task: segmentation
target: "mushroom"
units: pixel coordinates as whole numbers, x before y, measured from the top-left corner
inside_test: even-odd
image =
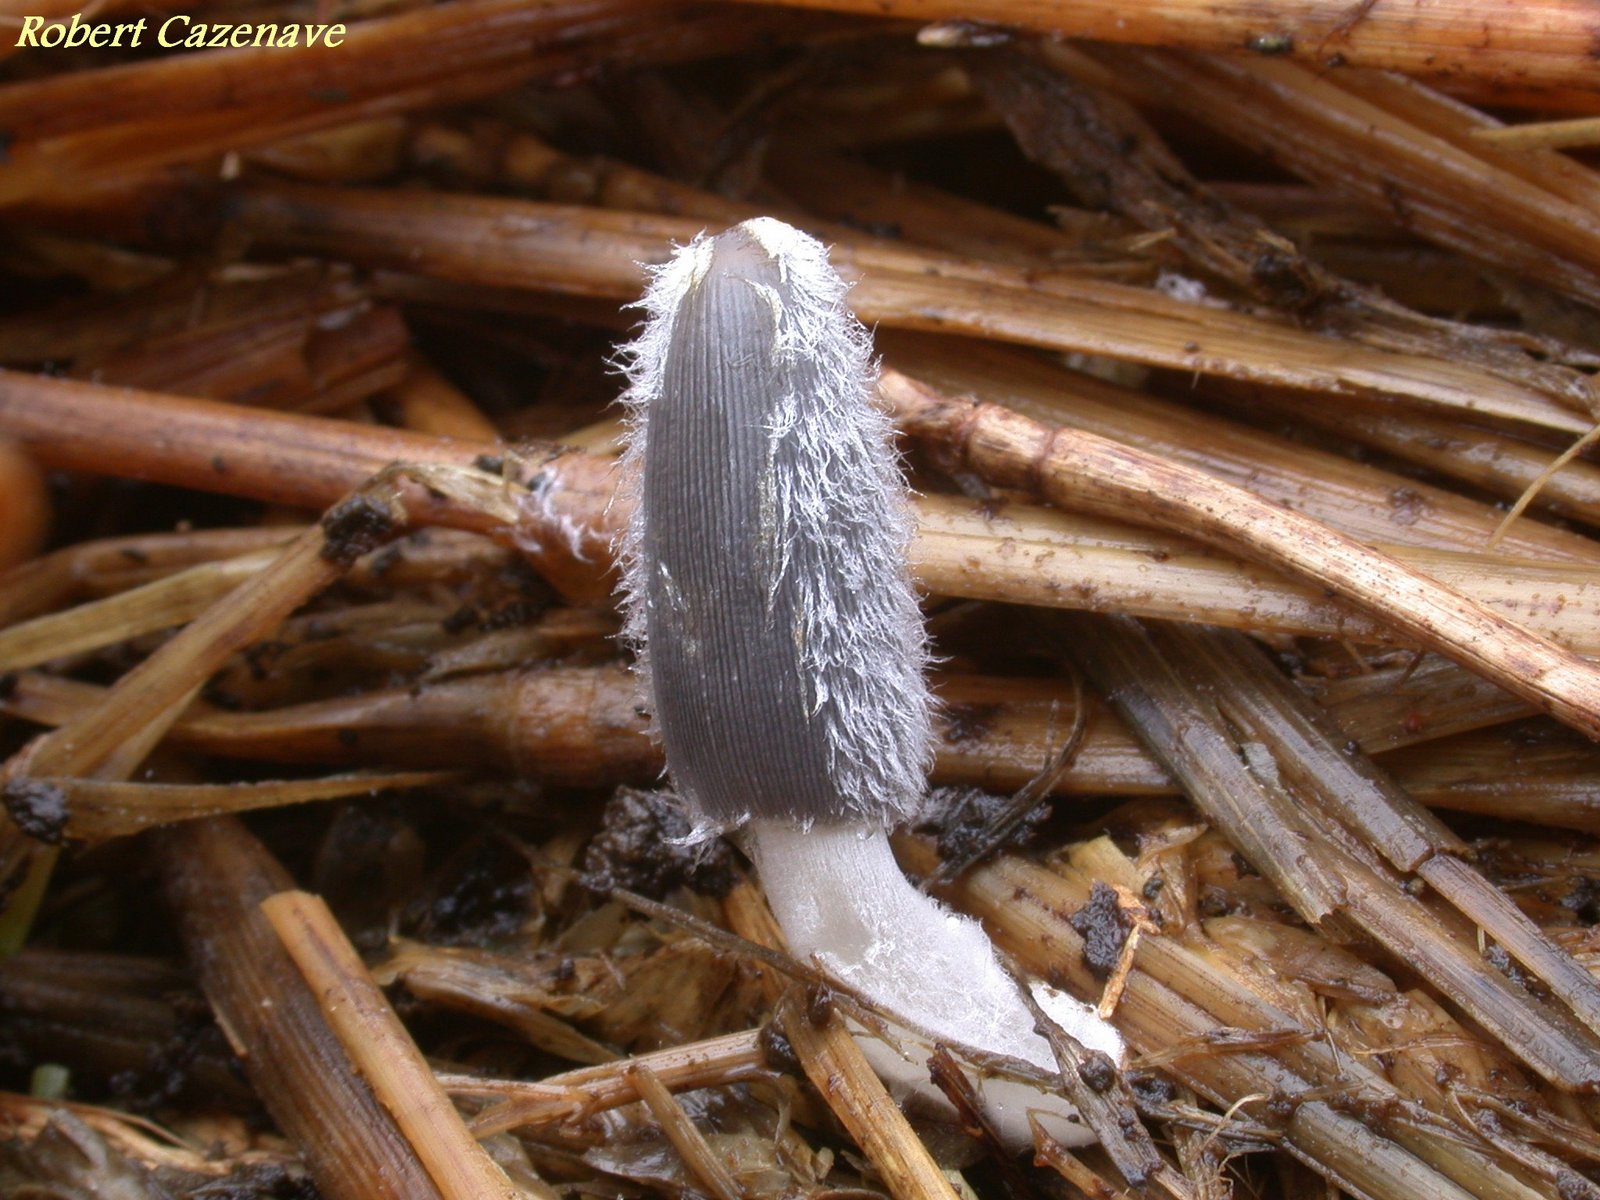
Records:
[[[624,350],[631,427],[623,483],[635,506],[621,545],[626,632],[636,651],[643,690],[673,785],[703,835],[738,830],[792,950],[870,1000],[906,1028],[901,1050],[857,1032],[876,1069],[902,1091],[932,1095],[925,1058],[933,1042],[1011,1056],[1053,1073],[1058,1068],[1048,1044],[980,926],[914,889],[894,861],[886,831],[918,810],[934,745],[925,630],[904,562],[912,524],[886,417],[871,404],[875,373],[869,336],[843,305],[846,288],[816,240],[775,219],[759,218],[689,244],[655,272],[641,304],[648,316],[640,337]],[[1051,1114],[1051,1132],[1071,1145],[1093,1140],[1068,1101],[1020,1084],[985,1083],[987,1114],[1010,1140],[1027,1142],[1027,1112]],[[1122,1040],[1091,1008],[1041,985],[1034,994],[1070,1035],[1121,1062]]]

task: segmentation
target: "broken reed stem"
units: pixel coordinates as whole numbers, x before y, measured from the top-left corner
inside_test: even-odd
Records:
[[[10,155],[0,166],[0,204],[30,201],[69,206],[79,197],[61,181],[107,179],[178,163],[191,162],[352,122],[479,99],[520,86],[535,76],[735,51],[761,38],[809,24],[774,14],[703,9],[646,0],[542,0],[461,0],[352,23],[339,47],[253,48],[182,54],[94,71],[92,82],[74,72],[0,87],[0,121],[13,135]]]
[[[1304,423],[1348,437],[1446,477],[1472,483],[1508,501],[1528,497],[1530,505],[1600,526],[1600,466],[1582,459],[1571,461],[1569,453],[1582,451],[1582,439],[1569,445],[1567,452],[1428,413],[1359,402],[1331,406],[1274,389],[1253,389],[1248,396],[1236,398],[1255,412],[1276,411]],[[1515,531],[1509,519],[1503,516],[1492,540],[1497,543]]]
[[[166,533],[102,539],[64,547],[20,565],[0,576],[0,627],[5,627],[105,591],[119,591],[192,566],[210,563],[267,549],[280,549],[300,531],[293,529],[252,528],[193,531],[176,536]]]
[[[87,776],[112,780],[127,779],[180,715],[188,699],[226,659],[271,631],[308,597],[337,579],[344,567],[324,553],[328,543],[322,529],[314,526],[295,540],[266,571],[251,578],[205,612],[112,686],[98,705],[77,720],[38,739],[7,764],[8,777]]]
[[[1441,550],[1480,551],[1504,514],[1466,496],[1182,404],[1097,379],[1016,349],[965,339],[909,336],[879,329],[877,339],[891,366],[948,395],[970,394],[998,402],[1045,425],[1080,428],[1199,469],[1291,507],[1375,545],[1402,544]],[[1600,550],[1593,540],[1541,523],[1524,523],[1511,531],[1502,548],[1504,553],[1543,562],[1594,562]],[[1410,410],[1383,400],[1387,410],[1410,416]],[[1280,389],[1254,389],[1249,396],[1282,394]],[[1320,394],[1314,402],[1323,409],[1337,406]]]
[[[1483,1149],[1447,1130],[1400,1120],[1386,1123],[1389,1137],[1369,1129],[1341,1106],[1348,1097],[1370,1098],[1377,1105],[1402,1097],[1361,1060],[1312,1035],[1294,1014],[1237,974],[1232,966],[1174,933],[1142,940],[1117,1015],[1117,1027],[1146,1058],[1189,1045],[1194,1051],[1162,1062],[1162,1069],[1225,1110],[1281,1097],[1289,1102],[1289,1116],[1270,1120],[1283,1134],[1285,1147],[1324,1176],[1356,1195],[1391,1197],[1419,1195],[1456,1200],[1476,1195],[1531,1200],[1538,1195],[1492,1165]],[[1067,918],[1088,902],[1089,877],[1074,868],[1054,871],[1008,854],[969,873],[949,891],[958,908],[982,919],[998,941],[1038,975],[1092,991],[1098,984],[1084,963],[1084,941]],[[1084,849],[1103,851],[1089,868],[1096,877],[1136,891],[1146,880],[1104,838]],[[895,850],[913,874],[927,874],[938,862],[927,843],[900,837]],[[1258,1050],[1248,1044],[1212,1046],[1219,1026],[1265,1039]]]
[[[499,440],[498,429],[473,401],[419,354],[413,352],[408,358],[408,370],[403,380],[390,390],[386,398],[396,408],[396,424],[403,428],[431,436],[493,444]]]
[[[918,528],[910,554],[914,578],[933,594],[1034,605],[1105,610],[1255,631],[1344,638],[1361,644],[1407,644],[1409,640],[1310,585],[1281,580],[1187,542],[1095,518],[1017,503],[998,508],[957,497],[925,495],[913,501]],[[181,570],[101,598],[0,629],[0,671],[17,671],[183,624],[274,560],[274,552],[265,550]],[[1534,564],[1524,559],[1430,551],[1406,547],[1381,547],[1401,561],[1475,598],[1495,611],[1577,653],[1600,654],[1600,575],[1591,567]],[[25,593],[46,582],[30,572],[14,580],[0,576],[0,610],[23,611],[32,601]],[[1564,598],[1558,606],[1546,602],[1552,594]]]
[[[919,501],[920,531],[911,557],[924,586],[941,594],[1054,606],[1113,607],[1140,615],[1370,641],[1396,641],[1395,631],[1330,598],[1318,586],[1262,576],[1234,561],[1128,528],[1106,528],[1090,518],[1013,505],[992,516],[950,498],[930,496]],[[0,372],[0,432],[12,432],[48,465],[196,486],[313,508],[328,506],[392,461],[458,466],[501,450],[492,444],[452,442],[378,427],[272,412],[250,415],[231,406]],[[524,450],[545,489],[549,504],[523,504],[515,531],[483,507],[400,481],[407,509],[421,522],[516,536],[522,549],[557,587],[579,601],[604,597],[612,536],[625,506],[610,502],[617,477],[612,459],[571,451],[560,454],[534,446]],[[1395,546],[1394,555],[1484,601],[1505,615],[1582,652],[1600,652],[1600,622],[1595,621],[1584,572],[1560,565],[1540,567],[1499,559],[1441,556]],[[1444,544],[1473,544],[1472,529],[1460,513],[1446,522],[1448,495],[1419,497],[1420,515],[1414,526],[1369,520],[1362,528]],[[37,578],[40,568],[26,567],[16,586],[49,589],[31,600],[10,599],[10,586],[0,586],[0,611],[29,612],[66,585]],[[1576,556],[1589,544],[1568,533],[1565,542],[1518,541],[1517,553]],[[1298,507],[1320,510],[1313,480],[1264,479],[1268,491],[1291,488]],[[1246,439],[1226,452],[1217,446],[1217,469],[1237,476],[1255,443]],[[1369,485],[1393,500],[1383,480],[1348,479],[1334,494]],[[1100,422],[1104,418],[1073,407],[1064,418]],[[1543,602],[1553,592],[1567,597],[1563,606]],[[1152,575],[1150,558],[1160,557],[1164,569]],[[1126,518],[1120,504],[1103,511]],[[1028,395],[1041,383],[1029,374]]]
[[[632,1071],[642,1066],[670,1091],[684,1091],[742,1082],[769,1076],[758,1030],[751,1030],[642,1054],[608,1063],[566,1072],[535,1082],[488,1079],[445,1074],[438,1077],[446,1093],[459,1098],[498,1101],[468,1123],[478,1138],[518,1128],[580,1119],[641,1099]]]
[[[407,431],[110,388],[0,370],[0,430],[56,468],[190,486],[205,481],[222,490],[271,502],[323,509],[365,485],[379,472],[393,464],[470,468],[481,455],[505,455],[504,446],[456,442]],[[522,449],[526,465],[562,492],[562,509],[558,514],[525,504],[517,533],[520,546],[551,581],[577,599],[590,601],[610,594],[597,562],[608,557],[613,526],[604,516],[616,481],[613,461],[531,443]],[[507,532],[502,512],[424,484],[402,471],[393,482],[398,496],[412,522],[494,534]]]
[[[1539,978],[1590,1029],[1600,1033],[1600,984],[1565,951],[1559,948],[1498,888],[1464,860],[1469,848],[1397,786],[1392,777],[1358,753],[1346,750],[1343,736],[1316,705],[1271,665],[1262,649],[1235,634],[1170,627],[1157,631],[1154,642],[1169,661],[1178,662],[1216,696],[1217,709],[1247,737],[1257,738],[1273,755],[1277,768],[1306,812],[1316,812],[1320,821],[1341,821],[1382,854],[1398,871],[1420,875],[1435,891]]]
[[[1251,748],[1267,749],[1234,731],[1223,718],[1222,701],[1212,699],[1220,677],[1190,682],[1191,668],[1129,618],[1067,618],[1069,653],[1183,783],[1187,794],[1309,923],[1334,936],[1357,927],[1421,974],[1540,1075],[1568,1091],[1600,1090],[1600,1039],[1483,962],[1481,956],[1425,906],[1403,891],[1399,877],[1362,858],[1365,846],[1341,844],[1283,783],[1277,762],[1252,761]],[[1291,760],[1282,774],[1295,779],[1303,768]],[[1546,946],[1540,962],[1553,966],[1553,947]],[[1453,846],[1456,841],[1441,830],[1434,839]],[[1420,855],[1413,821],[1411,856]]]
[[[745,1193],[670,1091],[647,1065],[636,1064],[628,1070],[641,1099],[694,1178],[703,1185],[715,1200],[744,1200]]]
[[[201,564],[140,587],[76,608],[58,611],[0,630],[0,670],[17,670],[103,647],[193,620],[228,590],[257,575],[277,558],[277,550],[264,550],[231,559]],[[0,589],[8,582],[0,579]]]
[[[1046,129],[1049,142],[1062,136],[1063,125],[1082,124],[1081,137],[1050,155],[1058,169],[1136,213],[1152,217],[1156,233],[1171,234],[1176,221],[1188,250],[1253,292],[1270,276],[1273,295],[1336,337],[1346,355],[1387,350],[1404,355],[1386,362],[1451,362],[1478,372],[1480,387],[1471,403],[1508,417],[1519,407],[1508,392],[1491,399],[1489,379],[1536,390],[1558,405],[1555,413],[1522,406],[1523,418],[1572,423],[1566,410],[1589,411],[1587,378],[1568,361],[1577,351],[1556,342],[1541,348],[1545,363],[1532,356],[1533,339],[1485,340],[1481,326],[1468,328],[1407,311],[1289,251],[1289,243],[1243,211],[1228,213],[1225,201],[1188,176],[1144,126],[1118,128],[1110,113],[1086,113],[1072,100],[1067,73],[1035,65],[1031,71],[1056,101],[1023,121],[1022,141]],[[809,147],[788,147],[767,156],[784,195],[794,191],[782,162],[803,163],[801,193],[813,210],[847,217],[853,224],[823,227],[813,216],[779,213],[848,253],[860,255],[870,304],[871,281],[891,265],[907,266],[905,242],[920,242],[970,259],[965,263],[931,260],[924,275],[969,276],[1011,286],[1026,283],[1039,297],[1083,298],[1088,271],[1075,262],[1067,275],[1040,268],[1073,241],[1061,232],[861,166],[848,167],[854,186]],[[1206,326],[1186,348],[1201,357],[1185,367],[1199,372],[1259,369],[1264,363],[1291,358],[1307,366],[1320,356],[1315,342],[1300,342],[1283,324],[1211,307],[1207,315],[1146,290],[1123,288],[1099,292],[1103,305],[1125,310],[1124,330],[1131,334],[1149,319],[1173,317]],[[579,195],[542,177],[516,180],[543,198],[696,217],[719,227],[759,211],[630,166],[568,158],[542,147],[535,160],[555,179],[599,177]],[[987,65],[1011,87],[1019,63],[1004,51],[983,50],[963,62],[981,80]],[[904,243],[865,243],[859,229],[874,219],[899,230]],[[1348,359],[1330,368],[1330,389],[1362,379],[1364,369]],[[1025,267],[1022,275],[975,271],[976,261]],[[940,328],[958,328],[971,317],[956,306]],[[1084,56],[1052,44],[1053,55],[1082,65]],[[880,328],[895,322],[888,311],[867,314]],[[1141,278],[1154,270],[1154,262],[1130,263]],[[906,303],[904,320],[916,322],[918,309]],[[996,320],[1000,307],[991,296],[985,307]],[[1123,168],[1151,158],[1130,175]],[[1131,157],[1125,143],[1141,147]],[[1108,206],[1096,196],[1091,207]],[[929,285],[930,300],[941,288]]]
[[[899,1200],[948,1200],[958,1194],[930,1155],[838,1017],[830,1012],[822,1026],[816,1025],[794,991],[779,1000],[775,1014],[811,1082],[883,1180],[889,1194]]]
[[[1509,151],[1473,136],[1493,122],[1417,83],[1369,73],[1324,73],[1286,62],[1107,46],[1099,62],[1158,103],[1175,103],[1188,114],[1260,151],[1307,181],[1359,200],[1375,212],[1399,216],[1405,229],[1593,305],[1600,296],[1600,222],[1593,209],[1594,173],[1552,151]]]
[[[766,994],[777,1005],[775,1014],[811,1082],[880,1175],[894,1200],[956,1200],[957,1194],[878,1077],[837,1013],[830,1011],[817,1023],[792,987],[766,969],[756,967]],[[737,935],[769,949],[782,950],[784,939],[763,897],[747,880],[737,885],[724,901],[729,926]]]
[[[319,1003],[324,1019],[379,1103],[391,1113],[400,1132],[414,1149],[442,1200],[518,1200],[521,1194],[471,1135],[417,1048],[320,897],[288,890],[263,899],[258,907]]]
[[[1544,149],[1552,150],[1593,146],[1600,143],[1600,117],[1583,117],[1558,120],[1527,122],[1515,125],[1474,129],[1471,135],[1484,142],[1510,150]]]
[[[51,506],[43,474],[31,459],[7,442],[0,441],[0,572],[34,558],[43,545],[51,523]]]
[[[256,1092],[277,1125],[296,1144],[321,1192],[331,1200],[412,1200],[437,1194],[427,1169],[327,1025],[321,1005],[260,910],[260,902],[295,885],[281,866],[234,818],[216,818],[182,825],[157,836],[167,896],[177,913],[187,953],[220,1024],[242,1062]]]
[[[326,509],[392,463],[470,466],[476,455],[496,449],[490,444],[461,444],[407,431],[44,377],[0,370],[0,426],[52,465],[61,469],[186,486],[209,479],[225,490],[278,504]],[[481,531],[499,524],[490,517],[419,489],[406,495],[406,509],[419,522]]]
[[[553,786],[603,787],[646,783],[660,775],[660,752],[636,711],[636,685],[624,668],[551,666],[532,671],[499,671],[474,678],[309,702],[256,713],[231,713],[193,706],[168,734],[175,749],[215,756],[308,764],[475,768],[492,764]],[[1403,786],[1428,804],[1452,809],[1514,813],[1517,819],[1600,832],[1600,808],[1589,785],[1600,758],[1593,745],[1575,742],[1544,754],[1521,743],[1515,729],[1462,737],[1454,735],[1528,715],[1527,707],[1442,660],[1397,690],[1393,670],[1377,677],[1382,686],[1364,694],[1338,692],[1326,705],[1336,724],[1368,754],[1431,744],[1448,737],[1447,765],[1436,761],[1437,751],[1402,753],[1393,767]],[[1081,718],[1070,691],[1053,681],[950,674],[933,682],[945,716],[931,781],[942,786],[974,786],[1002,794],[1028,785],[1040,772],[1041,760]],[[1083,742],[1067,770],[1051,778],[1052,795],[1168,796],[1178,789],[1168,773],[1097,698],[1086,697]],[[97,702],[101,688],[44,675],[23,674],[0,711],[41,724],[62,724]],[[87,812],[70,812],[68,834],[91,819]]]
[[[840,238],[830,248],[832,266],[853,283],[849,304],[866,324],[986,338],[1325,393],[1394,396],[1580,434],[1591,424],[1539,391],[1442,358],[1370,348],[1301,330],[1286,321],[1185,303],[1149,289],[946,256],[897,245]],[[406,194],[365,189],[280,185],[243,188],[228,198],[229,216],[260,245],[469,284],[633,301],[642,291],[645,265],[666,261],[673,243],[688,242],[704,223],[643,212],[599,209],[433,192],[424,204]]]
[[[30,782],[64,801],[64,821],[52,830],[52,837],[92,841],[133,834],[153,827],[224,814],[358,797],[371,797],[378,793],[437,785],[459,777],[458,771],[414,771],[351,774],[306,780],[208,784],[171,784],[116,782],[72,777],[30,777]],[[14,818],[27,802],[12,801]]]
[[[1287,0],[1266,11],[1248,0],[1133,0],[1110,6],[1091,0],[995,0],[982,9],[983,22],[1019,26],[1065,37],[1229,52],[1253,49],[1261,55],[1288,56],[1325,70],[1331,61],[1425,76],[1458,76],[1490,83],[1593,89],[1593,26],[1582,7],[1519,4],[1511,0],[1497,0],[1489,5],[1404,7],[1336,0]],[[973,9],[959,0],[767,0],[777,3],[916,20],[961,23],[973,19]]]
[[[946,445],[963,463],[995,484],[1027,488],[1066,508],[1085,504],[1172,529],[1327,586],[1377,619],[1402,629],[1423,645],[1449,655],[1595,739],[1600,740],[1600,668],[1498,616],[1468,598],[1325,525],[1194,470],[1081,431],[1043,426],[998,406],[944,397],[896,372],[886,371],[879,388],[893,405],[900,425],[914,436]]]

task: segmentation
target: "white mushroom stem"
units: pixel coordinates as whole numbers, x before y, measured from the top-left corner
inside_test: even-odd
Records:
[[[1058,1069],[1053,1053],[977,921],[957,915],[913,887],[899,871],[884,831],[859,824],[818,824],[804,831],[784,821],[752,820],[744,830],[773,912],[796,958],[809,960],[905,1023],[908,1034],[899,1048],[859,1031],[857,1037],[877,1072],[904,1096],[913,1093],[950,1108],[928,1081],[929,1039],[1012,1057],[1053,1073]],[[978,1081],[987,1114],[1003,1138],[1016,1146],[1030,1143],[1029,1112],[1041,1117],[1048,1131],[1069,1146],[1095,1140],[1069,1101],[1019,1083],[992,1078]],[[1088,1006],[1041,984],[1033,993],[1048,1015],[1085,1046],[1105,1052],[1120,1064],[1125,1053],[1121,1037]]]

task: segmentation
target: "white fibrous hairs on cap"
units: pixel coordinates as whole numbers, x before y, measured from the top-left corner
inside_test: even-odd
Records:
[[[925,631],[904,561],[912,528],[887,418],[870,403],[875,376],[867,334],[844,306],[845,287],[816,240],[774,219],[760,217],[711,238],[699,237],[655,271],[642,303],[648,322],[625,353],[631,437],[624,461],[624,488],[635,508],[621,545],[626,626],[674,786],[704,823],[725,829],[755,817],[798,823],[853,821],[886,826],[913,813],[921,798],[932,746]]]

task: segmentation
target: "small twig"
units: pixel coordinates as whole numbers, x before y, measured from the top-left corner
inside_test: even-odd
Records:
[[[1580,117],[1574,118],[1474,129],[1471,135],[1477,139],[1500,148],[1514,150],[1537,149],[1562,149],[1593,146],[1600,142],[1600,117]]]
[[[746,1193],[669,1090],[647,1065],[635,1064],[628,1071],[641,1098],[694,1177],[704,1184],[715,1200],[745,1200]]]
[[[1069,1148],[1050,1135],[1036,1119],[1031,1119],[1035,1158],[1038,1163],[1049,1166],[1091,1200],[1127,1200],[1132,1195],[1127,1190],[1110,1186],[1105,1179],[1086,1164]]]
[[[1560,648],[1392,558],[1328,526],[1193,469],[1080,430],[1046,427],[999,406],[944,396],[898,373],[886,370],[881,388],[894,402],[901,420],[915,436],[943,443],[992,483],[1033,488],[1063,506],[1115,507],[1122,515],[1181,531],[1328,586],[1365,611],[1458,660],[1594,738],[1600,739],[1600,667]]]
[[[1019,789],[987,825],[964,854],[942,861],[936,871],[921,883],[922,890],[931,890],[949,883],[971,866],[1000,848],[1046,800],[1062,776],[1069,770],[1083,745],[1088,729],[1087,711],[1082,676],[1074,669],[1071,673],[1073,688],[1072,725],[1062,745],[1040,772]]]
[[[520,1200],[518,1190],[470,1134],[422,1056],[320,897],[292,890],[265,899],[259,907],[318,1000],[323,1014],[352,1061],[415,1149],[443,1200],[485,1200],[489,1197]]]
[[[93,840],[124,836],[157,826],[223,814],[377,794],[381,791],[426,787],[461,777],[457,771],[359,772],[313,779],[209,784],[137,783],[66,777],[29,777],[27,788],[7,792],[6,801],[14,820],[28,828],[31,795],[48,796],[50,804],[61,801],[63,822],[51,832],[54,837]]]
[[[1096,1010],[1101,1019],[1110,1019],[1114,1014],[1132,970],[1140,940],[1143,935],[1158,935],[1160,930],[1147,911],[1128,890],[1118,885],[1113,885],[1122,919],[1131,921],[1116,962],[1106,979]]]
[[[1350,64],[1426,76],[1447,69],[1495,80],[1514,78],[1531,86],[1587,88],[1594,82],[1589,54],[1592,32],[1580,10],[1497,8],[1492,32],[1485,34],[1480,16],[1461,9],[1358,4],[1354,8],[1325,0],[1286,0],[1265,12],[1254,3],[1203,3],[1198,0],[1129,0],[1112,7],[1090,0],[1060,0],[1045,7],[1023,0],[1001,0],[982,9],[985,20],[1036,29],[1056,37],[1183,47],[1235,54],[1254,40],[1275,35],[1274,52],[1305,60],[1309,66],[1326,67],[1323,41],[1335,37],[1340,58]],[[961,0],[766,0],[927,22],[971,19],[974,10]]]
[[[882,1177],[891,1195],[900,1200],[947,1200],[958,1195],[918,1137],[838,1017],[830,1012],[819,1027],[793,991],[779,1002],[776,1015],[810,1081]]]
[[[1494,549],[1551,478],[1580,454],[1600,440],[1600,424],[1597,424],[1558,456],[1529,484],[1505,516],[1489,540],[1487,548]]]
[[[771,1074],[764,1060],[760,1030],[751,1030],[571,1071],[533,1082],[440,1074],[440,1085],[453,1097],[499,1100],[468,1123],[475,1136],[481,1138],[508,1130],[578,1119],[638,1100],[641,1095],[631,1072],[642,1065],[668,1090],[690,1090],[746,1081]]]
[[[332,1200],[411,1200],[435,1192],[427,1170],[331,1032],[319,1003],[258,907],[261,900],[294,886],[282,866],[232,817],[187,823],[156,835],[167,895],[177,913],[186,948],[218,1020],[272,1118],[299,1150],[321,1192]]]
[[[1113,1062],[1083,1046],[1046,1013],[1027,986],[1018,981],[1017,991],[1055,1054],[1060,1085],[1094,1133],[1125,1180],[1135,1191],[1148,1195],[1157,1182],[1179,1200],[1188,1200],[1188,1190],[1183,1181],[1162,1159],[1143,1124],[1131,1116],[1137,1110],[1130,1090]]]
[[[820,1023],[814,1023],[792,989],[785,993],[778,978],[763,973],[763,986],[771,997],[779,997],[777,1016],[809,1079],[873,1164],[895,1200],[954,1200],[956,1193],[865,1058],[837,1014],[827,1010]],[[782,946],[782,935],[759,892],[743,883],[725,901],[731,925],[743,936],[769,947]]]

